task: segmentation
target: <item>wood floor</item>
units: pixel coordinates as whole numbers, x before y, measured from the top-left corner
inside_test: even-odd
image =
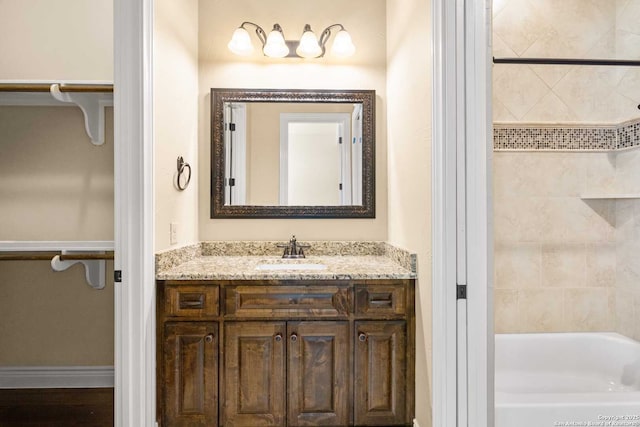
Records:
[[[0,389],[0,427],[32,427],[36,426],[49,427],[73,427],[77,426],[106,427],[112,427],[114,418],[113,393],[113,388],[94,388],[90,389]]]

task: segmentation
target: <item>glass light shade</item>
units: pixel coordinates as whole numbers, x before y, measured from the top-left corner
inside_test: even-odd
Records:
[[[314,32],[309,29],[303,33],[296,51],[297,55],[306,58],[314,58],[319,57],[322,53],[322,49],[319,44]]]
[[[234,32],[232,38],[228,44],[229,50],[235,54],[243,56],[248,56],[254,51],[254,47],[251,41],[250,35],[245,28],[239,27]]]
[[[289,53],[289,49],[285,42],[284,38],[281,32],[276,30],[272,30],[269,34],[265,45],[263,49],[265,55],[276,58],[281,58],[287,56]]]
[[[346,30],[340,30],[336,35],[331,49],[331,53],[336,56],[342,57],[346,57],[350,56],[354,54],[356,49],[349,34]]]

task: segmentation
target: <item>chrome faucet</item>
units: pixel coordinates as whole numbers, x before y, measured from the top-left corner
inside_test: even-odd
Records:
[[[298,244],[295,235],[293,235],[288,244],[278,244],[277,247],[284,248],[284,252],[282,258],[305,258],[304,249],[309,248],[311,245],[304,245]]]

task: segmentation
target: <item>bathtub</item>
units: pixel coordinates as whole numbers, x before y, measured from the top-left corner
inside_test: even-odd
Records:
[[[539,334],[496,334],[495,339],[495,427],[548,427],[571,426],[629,426],[640,427],[640,343],[615,333],[543,333]]]

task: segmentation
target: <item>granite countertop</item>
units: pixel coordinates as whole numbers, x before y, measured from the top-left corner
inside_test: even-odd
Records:
[[[335,251],[336,244],[325,245],[326,249],[318,250],[320,245],[316,244],[316,254],[309,254],[303,259],[284,259],[277,255],[261,252],[264,245],[256,246],[252,243],[232,243],[232,247],[243,250],[242,254],[230,249],[229,243],[219,244],[203,243],[173,251],[169,251],[156,255],[156,279],[161,280],[337,280],[412,279],[416,278],[415,263],[415,256],[385,243],[355,244],[340,245],[340,251]],[[312,265],[301,269],[294,267],[301,264]],[[275,270],[268,269],[265,265],[277,265]],[[222,255],[218,249],[222,247],[226,250]],[[283,265],[292,265],[292,268],[279,267]]]
[[[290,280],[373,279],[413,279],[416,275],[385,256],[367,255],[369,256],[310,256],[304,259],[283,259],[279,257],[251,256],[200,256],[166,271],[159,272],[156,277],[159,280]],[[267,264],[288,265],[310,264],[327,267],[321,270],[316,267],[299,270],[294,268],[279,270],[265,270],[258,266]]]

